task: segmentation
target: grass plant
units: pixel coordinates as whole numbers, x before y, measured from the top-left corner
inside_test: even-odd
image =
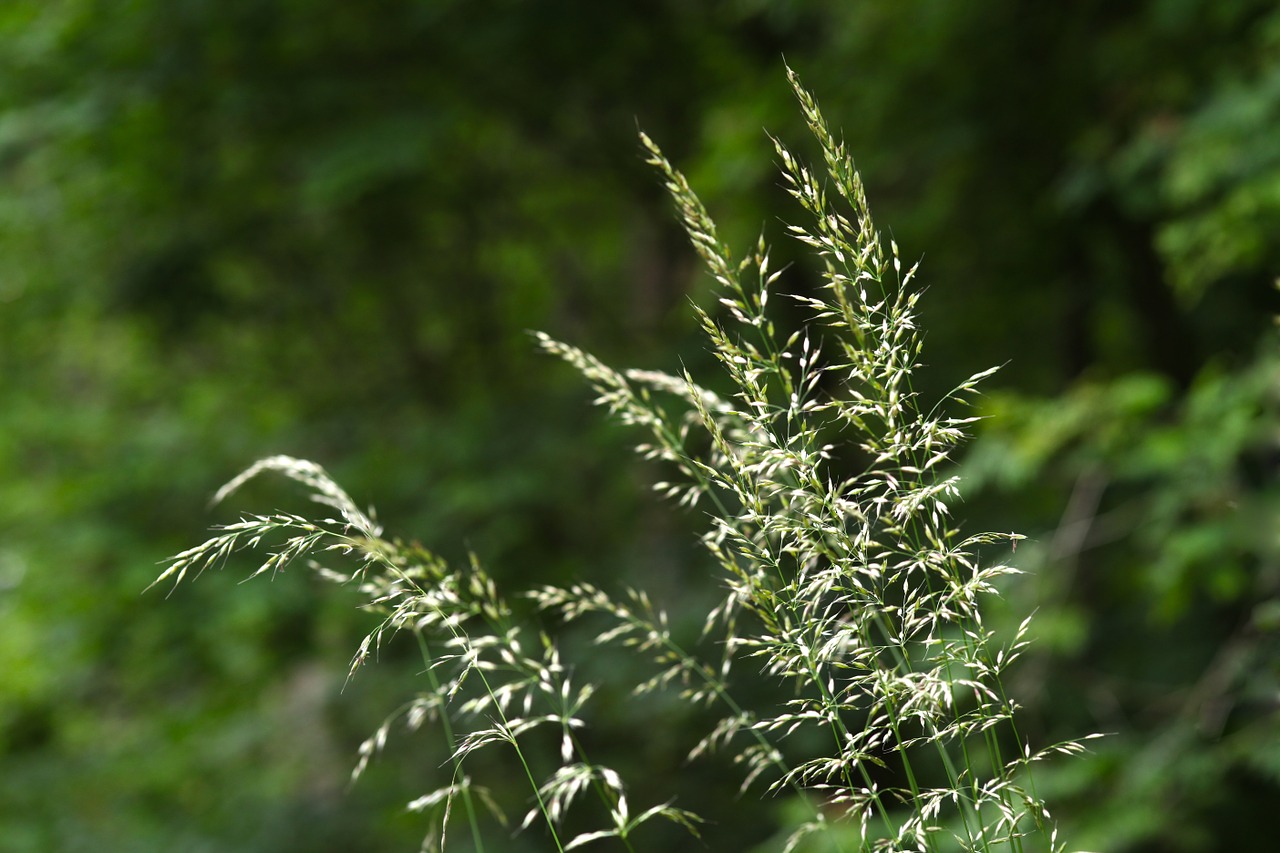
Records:
[[[450,757],[440,787],[412,801],[409,809],[439,812],[432,844],[444,848],[463,823],[475,849],[486,849],[482,823],[493,802],[470,772],[476,753],[498,749],[527,782],[530,807],[519,826],[543,825],[550,847],[562,852],[612,839],[617,849],[636,850],[636,829],[652,820],[672,821],[699,835],[700,818],[670,802],[633,806],[620,773],[594,760],[581,736],[596,685],[577,682],[556,641],[536,626],[590,618],[600,625],[596,643],[619,643],[652,658],[655,673],[637,691],[673,691],[685,702],[718,709],[720,721],[689,749],[694,760],[713,750],[735,755],[744,791],[792,793],[808,807],[808,817],[782,845],[782,850],[941,851],[1056,851],[1066,849],[1034,784],[1031,766],[1048,755],[1081,751],[1078,741],[1033,749],[1021,735],[1001,676],[1025,648],[1029,619],[1010,637],[997,637],[983,619],[1001,577],[1016,570],[989,556],[1008,554],[1020,536],[1008,533],[963,534],[951,517],[959,487],[948,466],[970,423],[963,405],[989,371],[970,377],[934,405],[920,399],[912,384],[923,342],[916,324],[916,272],[875,229],[858,171],[808,93],[791,74],[791,83],[824,159],[823,175],[813,171],[775,139],[782,177],[807,219],[787,230],[816,256],[824,286],[813,295],[782,295],[764,238],[743,259],[734,258],[689,184],[646,135],[641,140],[670,193],[689,238],[716,281],[719,309],[694,308],[733,393],[718,395],[689,375],[615,370],[580,349],[537,333],[538,345],[578,369],[613,417],[646,433],[640,452],[673,472],[657,489],[681,505],[702,508],[710,521],[701,541],[725,594],[706,615],[701,639],[681,638],[642,589],[606,590],[588,583],[521,590],[545,618],[524,620],[477,560],[454,568],[420,547],[391,538],[316,464],[280,455],[260,461],[219,491],[220,500],[257,475],[271,471],[299,482],[326,511],[313,518],[290,514],[248,515],[170,561],[156,583],[181,581],[244,548],[268,551],[256,573],[278,572],[299,559],[327,579],[355,588],[381,620],[353,656],[353,672],[395,633],[413,634],[423,655],[425,687],[364,743],[353,775],[359,776],[398,722],[439,728]],[[812,321],[796,332],[779,332],[770,307],[786,297],[797,301]],[[739,696],[742,683],[762,679],[786,689],[783,701],[756,708]],[[566,816],[586,799],[603,819],[594,829],[567,831]],[[527,751],[550,737],[556,742],[557,766],[539,771]],[[825,743],[817,754],[795,744]]]

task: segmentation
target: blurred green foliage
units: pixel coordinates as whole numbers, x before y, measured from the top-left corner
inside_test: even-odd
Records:
[[[211,490],[258,457],[281,451],[316,459],[399,529],[454,557],[474,548],[500,578],[614,582],[636,577],[673,602],[706,593],[688,531],[698,525],[643,494],[651,472],[628,458],[625,436],[600,423],[568,371],[534,355],[525,330],[542,327],[618,363],[672,367],[705,359],[684,304],[708,292],[634,140],[639,124],[680,164],[738,245],[790,214],[762,152],[763,130],[802,141],[781,68],[783,55],[813,88],[859,158],[874,209],[909,256],[923,253],[931,394],[990,364],[1009,361],[966,466],[977,524],[1031,534],[1016,556],[1031,573],[1012,598],[1040,611],[1041,641],[1015,686],[1044,737],[1112,731],[1093,756],[1051,775],[1070,838],[1091,849],[1209,851],[1253,846],[1280,789],[1280,567],[1274,274],[1280,269],[1280,14],[1272,2],[1195,0],[1027,5],[1006,0],[657,0],[644,4],[431,0],[128,0],[8,0],[0,15],[0,850],[413,850],[424,823],[403,811],[440,759],[415,741],[345,790],[356,745],[413,686],[413,650],[394,650],[342,691],[347,658],[369,623],[337,594],[320,595],[299,574],[239,590],[235,570],[174,592],[141,594],[160,562],[237,508],[206,509]],[[662,790],[737,824],[742,850],[780,833],[787,804],[742,808],[731,767],[680,765],[687,721],[637,741],[636,725],[655,710],[619,697],[607,731]],[[260,486],[237,499],[252,510],[288,506],[290,494]]]

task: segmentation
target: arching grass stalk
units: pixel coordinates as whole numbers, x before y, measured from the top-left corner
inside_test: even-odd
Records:
[[[456,756],[457,742],[448,713],[437,715],[446,744],[453,770],[451,782],[456,786],[461,783],[464,808],[474,847],[478,853],[484,853],[485,848],[480,830],[478,817],[471,787],[462,772],[462,763]],[[432,654],[426,638],[421,631],[414,630],[413,635],[418,644],[424,664],[424,673],[429,685],[431,695],[437,695],[441,688],[439,681],[434,671]],[[447,817],[442,820],[442,830],[441,847],[444,843],[443,826],[448,822]]]
[[[440,808],[439,845],[447,840],[447,825],[455,799],[461,796],[477,851],[485,849],[474,807],[479,800],[500,820],[506,821],[486,790],[473,784],[464,767],[469,758],[492,745],[509,745],[529,784],[534,805],[521,826],[542,822],[556,851],[568,851],[599,839],[617,837],[628,851],[635,828],[657,817],[694,829],[695,816],[664,803],[633,814],[620,776],[610,768],[590,763],[573,731],[585,725],[580,715],[595,687],[574,687],[554,642],[542,635],[531,645],[525,628],[514,623],[504,597],[477,561],[457,572],[427,550],[383,538],[381,528],[316,464],[279,455],[260,461],[218,493],[219,500],[260,472],[276,472],[305,485],[315,501],[338,511],[335,517],[312,519],[291,515],[250,516],[222,528],[210,540],[175,557],[153,585],[220,565],[236,550],[267,547],[270,539],[282,539],[252,576],[282,570],[300,558],[324,579],[357,587],[366,608],[384,617],[363,640],[351,663],[352,674],[392,635],[407,630],[416,636],[426,664],[427,688],[363,743],[353,777],[358,777],[383,745],[396,718],[403,718],[410,729],[438,721],[450,746],[451,782],[412,801],[408,808],[419,812]],[[563,839],[560,831],[570,806],[585,790],[595,791],[610,816],[612,826]],[[561,734],[558,767],[542,781],[524,744],[531,732],[555,726]],[[355,560],[354,571],[335,571],[319,561],[337,556]]]

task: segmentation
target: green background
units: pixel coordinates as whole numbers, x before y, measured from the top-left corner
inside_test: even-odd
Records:
[[[392,647],[344,688],[348,659],[374,619],[300,571],[238,587],[250,558],[180,589],[143,591],[167,557],[243,511],[300,507],[291,489],[264,482],[211,511],[208,496],[256,458],[283,452],[320,461],[393,531],[459,560],[470,550],[511,587],[578,580],[644,584],[680,618],[715,585],[694,542],[702,519],[661,504],[646,488],[660,473],[631,456],[625,430],[606,424],[568,368],[536,353],[527,330],[543,329],[621,366],[709,368],[687,301],[714,302],[635,138],[642,127],[689,176],[731,243],[746,248],[763,226],[801,291],[814,275],[782,224],[796,213],[780,188],[766,131],[810,151],[784,76],[784,56],[847,136],[882,229],[922,263],[928,394],[995,363],[976,439],[963,460],[970,524],[1029,535],[1015,556],[1028,575],[1008,590],[1009,620],[1037,607],[1036,644],[1010,683],[1036,741],[1106,731],[1089,756],[1047,768],[1042,785],[1074,850],[1199,851],[1249,849],[1268,836],[1280,786],[1280,490],[1280,354],[1273,329],[1280,226],[1280,14],[1271,1],[1173,0],[1055,4],[986,0],[470,0],[10,0],[0,5],[0,851],[392,851],[416,849],[429,823],[402,806],[439,782],[440,751],[425,736],[405,737],[348,790],[357,745],[414,689],[416,649]],[[680,761],[706,721],[678,708],[637,706],[620,693],[601,699],[600,734],[646,795],[712,814],[711,850],[779,849],[788,819],[783,804],[738,798],[734,767]],[[512,850],[546,847],[534,831],[507,842]]]

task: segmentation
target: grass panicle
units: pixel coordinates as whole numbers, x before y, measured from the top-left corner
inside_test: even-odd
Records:
[[[733,393],[718,396],[688,374],[614,370],[588,353],[539,332],[537,344],[579,370],[609,414],[646,434],[639,452],[672,472],[655,487],[665,497],[708,514],[702,542],[725,593],[704,619],[701,636],[678,637],[665,613],[641,589],[607,591],[586,582],[521,592],[556,621],[595,620],[598,644],[616,643],[650,657],[655,669],[636,691],[673,691],[683,701],[720,711],[720,720],[688,750],[693,761],[713,751],[735,756],[743,790],[793,794],[809,805],[809,818],[793,831],[782,850],[936,851],[1065,850],[1030,773],[1034,763],[1052,754],[1080,752],[1076,741],[1034,751],[1022,737],[1001,676],[1025,649],[1029,618],[1011,638],[997,637],[984,620],[985,603],[1014,568],[989,556],[1009,552],[1015,533],[962,534],[952,515],[960,491],[950,463],[971,422],[963,405],[989,371],[974,375],[933,405],[922,401],[911,383],[920,363],[916,274],[875,228],[859,173],[795,74],[790,79],[826,166],[817,174],[774,139],[784,184],[806,216],[786,231],[815,254],[823,286],[810,294],[788,295],[810,315],[806,328],[781,334],[769,309],[780,281],[764,239],[737,261],[686,179],[644,134],[640,141],[669,192],[689,239],[717,283],[717,309],[693,308]],[[274,546],[255,575],[303,560],[326,579],[355,587],[381,619],[354,655],[353,672],[395,633],[414,634],[423,656],[425,687],[362,745],[354,776],[381,750],[394,723],[437,726],[448,747],[450,773],[439,788],[410,802],[411,810],[439,812],[438,847],[460,805],[477,849],[483,849],[480,810],[497,811],[490,796],[466,772],[475,753],[500,748],[527,781],[531,807],[518,826],[543,825],[550,844],[561,852],[612,838],[630,851],[636,827],[659,817],[698,831],[698,817],[667,802],[634,810],[620,774],[592,760],[582,745],[595,685],[576,683],[554,639],[516,618],[503,593],[476,560],[457,570],[423,549],[390,539],[320,467],[286,456],[258,462],[217,493],[220,501],[253,476],[272,471],[295,480],[334,515],[316,520],[285,514],[246,517],[172,559],[157,581],[178,582],[243,550]],[[564,817],[585,797],[604,807],[607,824],[566,838]],[[554,769],[531,760],[526,744],[550,732],[560,745]],[[763,679],[783,689],[777,701],[751,707],[740,685]],[[354,558],[354,568],[340,572],[322,563],[331,556]],[[826,743],[817,753],[795,744]]]

